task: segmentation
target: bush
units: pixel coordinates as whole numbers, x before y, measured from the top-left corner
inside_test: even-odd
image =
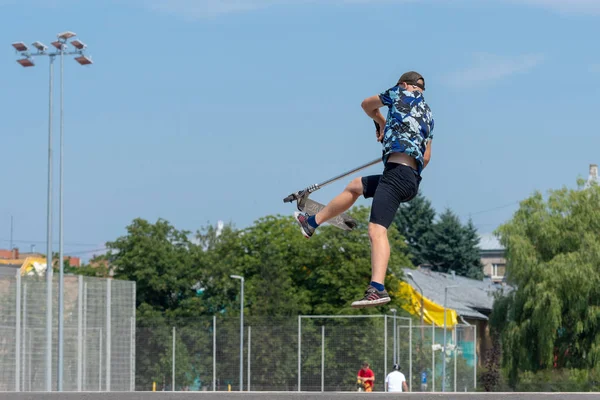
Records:
[[[554,369],[552,370],[543,370],[535,373],[528,371],[519,374],[519,380],[514,391],[523,392],[596,392],[600,390],[600,370],[562,369]]]

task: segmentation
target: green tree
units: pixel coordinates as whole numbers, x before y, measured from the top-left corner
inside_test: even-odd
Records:
[[[136,300],[138,305],[145,304],[158,311],[172,311],[177,309],[184,300],[198,296],[193,288],[197,282],[200,270],[202,269],[201,252],[188,238],[189,232],[177,230],[165,220],[159,219],[154,225],[142,219],[135,219],[127,228],[127,235],[106,244],[110,252],[111,263],[115,271],[114,278],[135,281],[137,290]]]
[[[464,245],[463,261],[465,264],[465,268],[463,269],[465,276],[475,279],[483,279],[483,266],[481,262],[479,247],[480,239],[476,228],[470,218],[468,222],[463,228],[464,230]]]
[[[404,236],[408,245],[408,249],[412,262],[416,265],[429,264],[428,256],[432,242],[432,237],[433,221],[435,217],[435,212],[429,200],[419,192],[417,196],[409,202],[401,204],[399,209],[395,217],[394,223],[400,234]]]
[[[514,387],[524,371],[536,372],[542,370],[557,368],[597,369],[600,365],[600,246],[598,239],[600,232],[600,188],[595,185],[586,190],[581,190],[584,182],[580,180],[578,190],[561,189],[549,192],[547,200],[538,192],[522,202],[511,220],[497,229],[501,242],[506,247],[507,267],[507,280],[516,288],[510,295],[495,303],[492,324],[501,333],[502,347],[504,351],[503,364],[507,370],[510,384]]]
[[[465,226],[462,225],[457,215],[447,208],[440,216],[438,221],[434,224],[432,233],[431,246],[427,256],[435,270],[448,273],[451,269],[459,275],[477,279],[481,279],[483,275],[479,254],[478,245],[479,241],[476,230],[471,221]]]
[[[153,380],[161,384],[171,380],[170,368],[172,350],[171,346],[172,327],[178,325],[178,319],[182,316],[202,316],[206,310],[199,298],[196,288],[203,269],[203,253],[199,247],[189,240],[189,232],[177,230],[167,221],[160,219],[154,224],[142,219],[135,219],[127,228],[127,234],[107,243],[108,257],[115,272],[114,278],[136,281],[137,323],[137,347],[145,349],[136,353],[136,381],[144,383],[147,389]],[[183,355],[178,358],[176,380],[180,385],[189,385],[196,378],[186,373],[195,369],[185,351],[177,350]]]

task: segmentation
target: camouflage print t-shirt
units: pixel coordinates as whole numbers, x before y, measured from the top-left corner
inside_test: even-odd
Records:
[[[433,137],[434,121],[431,110],[421,92],[404,90],[399,85],[385,91],[379,95],[381,101],[389,109],[386,121],[385,132],[383,143],[383,162],[386,163],[390,154],[396,152],[406,153],[416,159],[419,175],[423,168],[423,157],[428,143]]]

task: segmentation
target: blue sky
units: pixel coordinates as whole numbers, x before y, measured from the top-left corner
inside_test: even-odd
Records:
[[[45,248],[48,101],[48,59],[39,59],[35,68],[19,67],[11,42],[51,42],[60,31],[73,30],[88,46],[95,65],[83,68],[70,58],[65,59],[65,252],[88,256],[121,234],[134,217],[155,220],[161,216],[181,229],[194,230],[222,219],[241,228],[268,214],[291,215],[294,206],[281,203],[284,196],[380,156],[380,145],[375,140],[371,121],[361,112],[360,101],[392,86],[403,72],[416,69],[427,78],[426,96],[437,122],[431,164],[423,173],[422,190],[439,213],[448,206],[465,220],[471,215],[481,233],[490,232],[513,215],[518,202],[537,190],[575,186],[576,177],[587,177],[589,163],[600,162],[600,136],[596,129],[600,75],[600,57],[594,49],[599,34],[600,2],[593,0],[416,0],[412,1],[358,0],[247,0],[243,1],[181,0],[62,1],[0,0],[0,35],[5,44],[0,61],[2,155],[0,217],[0,247],[8,248],[11,214],[15,219],[14,240],[24,250]],[[327,201],[344,187],[340,181],[312,195],[316,200]],[[368,168],[364,174],[378,173],[380,166]],[[58,140],[58,111],[54,133]]]

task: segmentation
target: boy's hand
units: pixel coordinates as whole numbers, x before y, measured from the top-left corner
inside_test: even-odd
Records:
[[[374,121],[374,122],[376,129],[376,134],[377,140],[378,142],[382,142],[384,135],[385,125],[381,126],[380,125],[378,122]]]

